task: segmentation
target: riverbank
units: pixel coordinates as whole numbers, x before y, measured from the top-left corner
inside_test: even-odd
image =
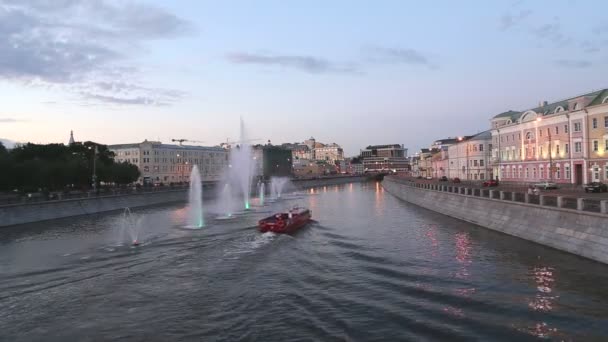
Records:
[[[183,202],[187,200],[187,190],[184,188],[176,190],[159,191],[130,194],[124,194],[61,200],[27,203],[23,203],[0,206],[0,227],[43,221],[124,209],[125,207],[134,208]],[[324,178],[300,180],[293,180],[294,186],[298,189],[302,189],[319,186],[325,186],[343,184],[355,182],[362,182],[368,179],[364,176],[338,176]],[[204,198],[212,198],[216,192],[211,189],[204,192]]]
[[[599,207],[587,205],[584,198],[576,199],[573,203],[566,198],[559,196],[554,198],[549,196],[534,196],[522,193],[469,188],[461,186],[433,184],[421,184],[394,177],[386,177],[382,184],[385,190],[400,199],[430,210],[487,228],[604,263],[608,263],[608,201],[600,201]]]

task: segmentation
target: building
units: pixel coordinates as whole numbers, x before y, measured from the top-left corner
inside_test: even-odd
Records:
[[[360,155],[363,162],[364,169],[368,171],[382,171],[395,170],[398,172],[405,172],[410,170],[409,160],[407,157],[407,149],[402,146],[404,145],[394,144],[388,145],[371,145],[366,147],[366,149],[362,150]]]
[[[449,164],[447,178],[459,178],[462,180],[484,180],[493,178],[493,170],[491,166],[491,160],[492,140],[491,131],[490,130],[471,136],[466,136],[458,138],[458,143],[448,146]]]
[[[313,156],[313,150],[309,148],[309,146],[305,144],[301,143],[286,143],[281,145],[281,147],[290,150],[292,154],[292,160],[304,159],[307,160],[314,159]]]
[[[335,143],[327,144],[328,145],[316,142],[314,150],[314,159],[316,160],[325,161],[331,163],[338,161],[344,160],[344,156],[343,149],[339,145]]]
[[[254,159],[255,159],[254,171],[254,176],[261,177],[265,179],[276,176],[291,176],[292,172],[292,151],[281,146],[267,145],[255,145],[252,149]]]
[[[494,116],[491,121],[492,129],[492,165],[494,175],[504,181],[513,182],[535,182],[545,180],[560,183],[581,184],[593,181],[608,181],[608,88],[552,103],[542,102],[539,106],[523,111],[508,111]]]
[[[137,166],[141,174],[138,183],[165,183],[163,184],[189,182],[191,171],[194,165],[198,166],[203,181],[218,181],[223,171],[228,164],[228,151],[219,147],[210,147],[164,144],[157,141],[145,141],[140,143],[108,145],[109,150],[115,153],[115,161],[120,162],[127,162]]]

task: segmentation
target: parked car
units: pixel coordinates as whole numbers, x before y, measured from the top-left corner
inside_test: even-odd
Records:
[[[439,178],[439,181],[446,181],[447,183],[448,179],[446,176],[443,176]]]
[[[608,185],[605,184],[600,182],[593,182],[586,184],[584,187],[585,192],[607,192],[608,190]]]
[[[558,187],[556,183],[545,181],[546,182],[542,182],[534,184],[535,187],[540,188],[545,190],[552,189],[558,189]]]
[[[427,176],[426,178],[427,180],[431,180],[434,179],[430,176]]]
[[[494,187],[499,185],[498,181],[494,179],[489,179],[491,180],[484,181],[482,184],[483,187]]]
[[[461,183],[461,180],[457,177],[456,177],[452,179],[452,182],[455,183]]]

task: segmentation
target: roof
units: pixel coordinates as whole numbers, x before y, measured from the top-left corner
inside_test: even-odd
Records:
[[[589,105],[590,106],[592,106],[602,104],[602,101],[606,98],[608,97],[608,89],[604,89],[604,90],[600,92],[599,96],[596,96],[594,100],[593,99]]]
[[[165,149],[176,149],[185,150],[208,151],[212,151],[221,152],[226,150],[220,147],[195,146],[191,145],[183,145],[167,144],[163,144],[159,142],[155,142],[145,141],[146,142],[138,143],[120,144],[108,145],[108,149],[118,149],[135,148],[139,148],[144,143],[152,143],[152,148]]]
[[[365,148],[369,150],[374,149],[382,149],[393,148],[397,148],[401,149],[402,148],[400,144],[389,144],[385,145],[370,145]]]
[[[506,119],[511,118],[513,121],[513,117],[517,115],[521,115],[521,112],[510,110],[496,115],[492,118],[496,119],[499,118],[504,118]]]
[[[558,107],[562,107],[565,111],[569,111],[569,101],[579,98],[583,97],[590,100],[589,106],[601,104],[601,102],[608,94],[608,89],[603,89],[597,91],[575,96],[569,98],[554,102],[545,104],[519,112],[511,110],[506,112],[495,115],[492,119],[510,119],[514,122],[520,118],[522,114],[528,111],[533,111],[540,114],[544,115],[553,114]]]
[[[489,130],[487,130],[472,136],[469,140],[487,140],[492,138],[491,131]]]

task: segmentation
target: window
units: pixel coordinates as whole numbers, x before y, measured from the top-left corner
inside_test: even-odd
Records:
[[[542,159],[543,153],[543,146],[540,146],[539,149],[539,154]]]
[[[522,178],[522,172],[523,168],[522,170],[521,165],[518,170],[518,178]]]
[[[565,167],[565,179],[570,179],[571,177],[570,169],[570,165],[568,164],[566,164]]]
[[[557,165],[556,172],[556,179],[560,179],[561,177],[561,170],[560,165]]]
[[[545,178],[544,173],[544,167],[541,165],[539,168],[539,178]]]
[[[550,129],[548,126],[547,131],[547,135],[550,136]]]
[[[473,160],[473,166],[478,166],[478,161],[477,160]]]
[[[582,145],[581,142],[575,142],[575,151],[576,153],[580,153],[582,149],[582,147],[581,149]]]
[[[607,128],[608,128],[608,116],[605,116],[604,119],[604,127]]]
[[[592,121],[592,128],[595,129],[597,128],[597,118],[593,118]]]
[[[567,142],[565,145],[565,153],[568,154],[569,152],[569,145]]]
[[[485,177],[484,173],[480,173],[479,177],[482,181],[483,179],[484,181]]]
[[[529,178],[529,169],[527,166],[525,169],[525,177],[528,178]]]
[[[482,159],[483,160],[479,160],[479,166],[484,166],[484,160]]]
[[[479,144],[479,151],[483,151],[484,150],[483,147],[484,147],[483,144]]]
[[[578,103],[576,103],[573,105],[573,109],[571,110],[575,111],[578,110],[579,106],[578,107]]]
[[[560,145],[556,145],[556,155],[559,156],[560,152]]]
[[[533,170],[533,178],[536,179],[537,177],[537,170],[535,167],[531,170]]]
[[[543,135],[542,129],[539,129],[539,137],[542,137]]]
[[[559,128],[557,125],[555,128],[555,134],[559,134]]]
[[[608,164],[606,165],[605,166],[605,179],[608,179]]]
[[[598,140],[593,140],[593,151],[596,152],[599,150],[599,144]]]
[[[574,122],[574,131],[576,132],[580,132],[581,130],[581,124],[580,122],[576,122],[575,124]]]
[[[608,139],[606,139],[605,142],[605,151],[608,151]]]
[[[568,130],[568,125],[564,125],[564,132],[566,133],[570,132]]]

